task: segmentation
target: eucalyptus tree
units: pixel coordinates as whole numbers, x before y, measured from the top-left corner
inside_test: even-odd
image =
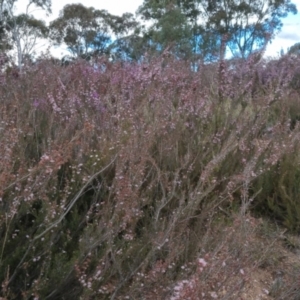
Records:
[[[125,61],[135,61],[140,62],[144,60],[151,50],[152,45],[151,44],[151,40],[145,35],[141,35],[139,29],[135,30],[135,31],[128,35],[117,38],[110,46],[110,53],[111,57],[114,61],[118,60]]]
[[[189,29],[184,16],[179,10],[173,10],[164,15],[160,22],[149,28],[139,25],[133,33],[116,40],[113,44],[114,54],[121,56],[125,59],[141,61],[148,57],[162,53],[166,48],[172,45],[170,52],[171,52],[179,58],[186,58],[192,52],[189,39]]]
[[[137,29],[139,24],[131,13],[125,12],[120,16],[112,15],[110,14],[107,19],[106,19],[112,31],[116,38],[117,38],[121,37],[130,32]]]
[[[201,1],[201,15],[206,21],[205,26],[226,37],[228,47],[234,56],[245,58],[255,51],[265,49],[267,43],[273,39],[276,33],[280,31],[283,25],[281,19],[285,17],[290,13],[297,14],[297,7],[289,0],[227,0],[213,1],[207,0]]]
[[[146,0],[139,8],[137,12],[140,17],[145,21],[151,24],[142,34],[149,39],[148,43],[152,44],[152,50],[159,52],[162,52],[171,45],[171,51],[176,57],[185,59],[190,58],[193,52],[192,35],[192,25],[187,15],[180,5],[178,1],[174,1],[170,0],[162,1]]]
[[[145,51],[144,38],[139,35],[141,27],[140,25],[131,13],[125,13],[121,16],[116,16],[112,15],[107,21],[112,31],[114,38],[112,42],[108,47],[107,50],[112,60],[124,60],[122,61],[131,60],[139,60],[142,55]]]
[[[293,54],[299,56],[300,56],[300,42],[299,42],[297,43],[296,43],[289,48],[288,50],[288,54]]]
[[[126,33],[129,29],[135,25],[135,22],[132,14],[127,13],[120,17],[109,14],[106,10],[98,10],[92,7],[86,7],[81,4],[70,4],[65,6],[61,12],[59,17],[49,24],[50,37],[56,45],[66,44],[69,51],[75,57],[87,58],[94,55],[98,55],[109,54],[109,47],[112,42],[112,35],[119,36]]]
[[[11,27],[12,41],[16,48],[17,52],[17,59],[19,68],[21,68],[24,62],[25,58],[30,58],[35,52],[35,48],[37,44],[39,39],[47,38],[48,33],[48,29],[44,21],[38,20],[31,16],[26,14],[21,14],[11,19],[8,23]]]
[[[175,20],[181,29],[188,29],[193,51],[196,54],[215,53],[218,48],[224,53],[226,47],[221,47],[221,43],[226,43],[227,48],[229,48],[234,56],[238,56],[244,58],[258,50],[264,49],[266,45],[282,27],[281,19],[285,17],[290,13],[297,13],[296,6],[289,0],[182,0],[145,0],[138,10],[138,14],[145,20],[152,21],[151,30],[155,29],[159,32],[163,32],[166,25],[164,21],[171,10],[177,10],[185,17],[186,26],[181,25],[183,18],[176,17]],[[176,41],[180,43],[180,35]],[[217,54],[224,57],[225,53]]]
[[[36,19],[32,14],[32,9],[40,9],[44,10],[48,13],[51,13],[51,0],[28,0],[25,13],[17,15],[15,13],[16,7],[18,4],[18,0],[0,0],[0,48],[4,51],[15,49],[17,53],[17,63],[19,68],[21,69],[24,62],[24,57],[29,57],[34,54],[35,48],[40,38],[46,38],[48,31],[44,21]]]

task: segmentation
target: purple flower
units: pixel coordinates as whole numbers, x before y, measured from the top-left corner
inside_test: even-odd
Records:
[[[32,104],[32,106],[36,109],[44,109],[45,107],[46,102],[45,99],[41,98],[43,99],[34,99],[34,100]]]
[[[99,94],[97,92],[93,92],[92,95],[92,96],[94,99],[98,99],[99,98]]]
[[[39,108],[37,107],[41,104],[40,103],[36,98],[33,103],[33,105],[35,108]]]

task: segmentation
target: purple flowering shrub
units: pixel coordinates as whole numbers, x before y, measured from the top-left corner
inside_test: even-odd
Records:
[[[299,91],[293,82],[300,63],[295,59],[291,67],[290,57],[278,63],[258,64],[251,62],[227,62],[223,65],[221,77],[217,65],[199,65],[199,72],[193,72],[187,63],[173,60],[166,55],[147,63],[112,63],[103,58],[91,64],[80,60],[65,67],[44,59],[17,77],[7,74],[4,85],[0,85],[0,161],[0,278],[2,299],[215,299],[238,298],[253,268],[259,265],[263,257],[257,258],[257,244],[250,242],[258,234],[260,223],[250,216],[250,211],[257,213],[277,212],[283,223],[291,228],[297,228],[300,214],[294,190],[299,177],[298,165],[299,129],[298,123]],[[284,218],[284,211],[298,208],[289,222],[297,222],[290,226]],[[280,191],[282,181],[290,185],[288,190]],[[292,200],[279,204],[279,197]]]

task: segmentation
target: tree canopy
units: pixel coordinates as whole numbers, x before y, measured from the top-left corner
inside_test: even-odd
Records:
[[[231,50],[233,56],[238,56],[244,58],[255,51],[263,49],[266,45],[282,27],[281,19],[287,16],[288,13],[297,13],[296,6],[289,0],[271,0],[269,1],[257,0],[151,0],[144,0],[143,5],[139,7],[138,14],[145,20],[154,22],[149,31],[156,32],[152,34],[154,39],[158,36],[163,37],[157,42],[166,41],[164,32],[170,32],[168,37],[172,39],[172,32],[169,25],[177,24],[177,36],[173,35],[173,39],[180,43],[184,40],[189,40],[190,46],[190,51],[203,57],[208,53],[213,54],[216,50],[220,49],[220,41],[225,38],[227,48]],[[184,39],[181,38],[181,32],[184,36]],[[165,43],[161,43],[162,49]]]
[[[73,57],[89,58],[93,56],[108,55],[113,59],[139,61],[148,56],[162,53],[166,48],[177,58],[197,63],[199,61],[216,61],[225,57],[225,52],[229,50],[232,57],[244,59],[255,52],[262,52],[267,45],[282,28],[282,20],[290,13],[297,13],[296,6],[289,0],[147,0],[138,8],[137,13],[138,21],[131,13],[125,13],[121,16],[115,16],[104,10],[100,10],[80,4],[67,4],[60,13],[59,17],[50,23],[48,28],[42,20],[37,20],[30,14],[28,8],[32,5],[51,13],[51,0],[28,0],[26,13],[19,15],[14,15],[14,9],[19,0],[0,0],[0,50],[5,51],[13,48],[17,50],[18,66],[22,66],[24,57],[32,55],[38,39],[43,38],[48,38],[57,46],[65,45]]]
[[[45,38],[47,37],[48,29],[44,21],[36,19],[30,12],[30,8],[33,6],[38,9],[44,10],[48,13],[51,13],[51,0],[29,0],[26,8],[26,12],[18,15],[15,14],[15,8],[18,3],[18,0],[0,0],[0,50],[5,51],[15,49],[17,53],[17,60],[19,68],[21,68],[25,57],[30,57],[34,52],[38,39]]]
[[[112,41],[111,35],[113,34],[117,36],[127,32],[128,30],[136,25],[132,15],[127,13],[120,17],[109,14],[106,10],[97,10],[92,7],[86,7],[81,4],[71,4],[65,6],[59,17],[50,24],[50,38],[57,44],[65,43],[74,57],[87,57],[91,55],[99,55],[108,54],[110,45]]]
[[[288,49],[288,54],[291,54],[300,55],[300,42],[299,42],[295,44]]]

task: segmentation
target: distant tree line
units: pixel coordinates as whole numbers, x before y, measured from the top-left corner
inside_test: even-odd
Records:
[[[0,51],[4,53],[10,50],[15,49],[18,67],[21,69],[26,59],[31,59],[36,55],[35,47],[39,39],[47,39],[57,46],[66,45],[71,57],[89,59],[96,56],[107,55],[113,60],[141,61],[147,57],[159,54],[166,49],[177,58],[198,62],[216,61],[225,57],[225,51],[229,50],[232,57],[245,58],[255,52],[262,52],[268,44],[282,28],[282,19],[290,13],[297,14],[297,7],[289,0],[271,0],[267,1],[255,0],[144,0],[143,4],[137,10],[136,17],[130,13],[125,13],[121,16],[115,16],[104,10],[100,10],[80,4],[70,4],[65,6],[58,17],[47,26],[44,21],[36,19],[30,12],[29,8],[33,7],[45,10],[47,13],[51,13],[51,0],[29,0],[26,12],[19,15],[14,14],[15,8],[18,4],[18,0],[0,0]],[[299,54],[299,43],[290,48],[290,53]]]

